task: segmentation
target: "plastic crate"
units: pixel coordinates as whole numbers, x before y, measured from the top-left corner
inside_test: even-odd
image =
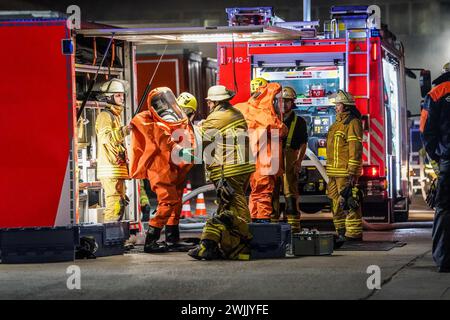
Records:
[[[286,255],[286,251],[287,247],[290,243],[291,237],[291,229],[290,225],[283,223],[249,223],[249,229],[253,236],[251,243],[250,242],[251,250],[250,257],[253,259],[276,258],[284,258]]]
[[[72,226],[68,227],[15,228],[5,229],[0,230],[0,258],[2,263],[7,264],[40,263],[75,261],[75,247],[78,243],[79,238],[78,233],[78,228]]]
[[[332,234],[306,233],[297,233],[292,235],[292,251],[295,256],[313,256],[330,255],[333,253],[334,243],[334,239]]]
[[[122,222],[113,222],[101,224],[83,224],[79,226],[80,230],[79,237],[93,237],[97,245],[97,249],[94,253],[95,257],[101,257],[124,254],[124,243],[130,237],[129,228],[129,222],[126,221]]]

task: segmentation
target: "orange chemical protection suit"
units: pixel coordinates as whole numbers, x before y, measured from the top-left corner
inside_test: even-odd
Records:
[[[149,110],[140,113],[133,118],[131,122],[133,127],[131,139],[130,166],[130,177],[137,179],[147,178],[150,182],[152,191],[156,193],[158,204],[156,215],[150,221],[150,226],[162,229],[165,225],[172,226],[178,225],[181,213],[183,192],[186,176],[193,165],[182,160],[173,161],[171,155],[184,147],[195,147],[194,132],[184,112],[177,110],[180,120],[176,121],[166,121],[154,109],[151,104],[152,99],[162,88],[156,88],[150,92],[147,101]]]
[[[269,220],[273,211],[272,199],[275,189],[276,178],[283,174],[283,163],[281,138],[287,134],[288,129],[283,123],[280,112],[277,113],[274,103],[277,94],[281,93],[281,86],[277,83],[270,83],[265,86],[260,86],[257,90],[247,102],[234,105],[244,116],[247,122],[251,147],[256,164],[256,171],[251,175],[250,180],[251,193],[249,201],[250,214],[252,219],[260,219]]]

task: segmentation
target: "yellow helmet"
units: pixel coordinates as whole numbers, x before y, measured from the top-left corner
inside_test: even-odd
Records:
[[[296,99],[297,95],[295,91],[292,87],[287,87],[289,86],[285,87],[284,87],[282,91],[282,98],[285,99]]]
[[[191,109],[195,112],[197,109],[197,100],[193,94],[186,92],[184,92],[180,94],[177,99],[177,103],[180,107],[185,108],[187,108]]]
[[[335,97],[330,99],[332,103],[337,104],[337,103],[341,103],[345,105],[350,105],[355,106],[355,100],[353,96],[349,93],[339,89]]]
[[[258,88],[262,86],[264,86],[268,84],[268,81],[266,79],[259,77],[260,78],[256,78],[252,80],[251,80],[250,84],[251,94],[252,94],[257,91]]]
[[[445,64],[444,65],[442,69],[442,73],[450,72],[450,62],[448,62]]]

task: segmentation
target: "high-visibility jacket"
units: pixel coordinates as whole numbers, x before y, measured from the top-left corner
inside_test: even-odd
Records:
[[[362,123],[359,117],[355,116],[349,111],[346,111],[336,116],[336,122],[330,127],[327,138],[327,166],[326,164],[327,175],[331,177],[348,177],[348,175],[360,176],[362,173],[362,161],[363,147],[362,143],[363,135]]]
[[[203,146],[206,148],[209,144],[214,143],[214,155],[212,159],[206,159],[207,169],[209,173],[209,177],[212,181],[219,180],[221,176],[228,177],[254,172],[255,170],[255,164],[250,161],[248,138],[246,138],[248,126],[245,119],[241,112],[227,102],[223,102],[213,109],[205,121],[201,123],[200,130],[203,142]],[[208,158],[207,149],[203,150]]]
[[[256,171],[260,171],[264,175],[278,175],[283,173],[282,167],[282,151],[281,138],[287,134],[288,130],[286,126],[277,114],[273,104],[275,97],[281,90],[281,86],[277,83],[270,83],[265,86],[259,87],[257,93],[253,95],[247,102],[236,104],[235,107],[243,114],[248,126],[251,149],[256,160]],[[273,138],[275,138],[276,146],[272,146]],[[278,137],[273,137],[271,133],[277,133]],[[273,150],[276,154],[271,154]],[[277,167],[273,166],[278,163]]]
[[[108,105],[105,110],[98,115],[95,126],[98,142],[97,169],[97,178],[111,178],[128,179],[127,159],[126,148],[124,144],[125,136],[124,129],[121,123],[121,119],[120,115],[123,107]]]

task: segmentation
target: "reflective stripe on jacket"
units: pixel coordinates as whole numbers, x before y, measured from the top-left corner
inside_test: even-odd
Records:
[[[95,126],[98,140],[97,178],[117,178],[128,179],[128,174],[126,150],[124,143],[125,136],[122,129],[120,115],[119,115],[111,109],[115,107],[107,107],[106,111],[101,112],[97,118]]]
[[[330,128],[327,138],[327,164],[326,168],[328,176],[337,177],[346,177],[350,174],[351,175],[360,176],[362,173],[362,158],[363,148],[362,144],[363,132],[361,120],[351,115],[350,112],[344,112],[336,116],[336,121]]]

